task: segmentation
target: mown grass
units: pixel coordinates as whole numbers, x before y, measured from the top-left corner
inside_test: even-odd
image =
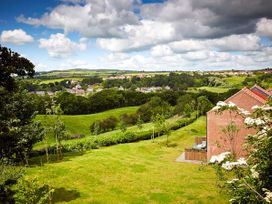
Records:
[[[213,169],[209,166],[175,162],[176,159],[186,147],[192,146],[195,135],[201,136],[205,135],[205,117],[201,117],[190,125],[172,132],[169,138],[170,144],[169,148],[165,145],[166,137],[156,138],[154,142],[148,140],[135,143],[122,144],[89,151],[82,156],[78,156],[67,154],[62,162],[47,164],[43,166],[34,166],[26,169],[26,176],[33,178],[37,177],[40,182],[46,183],[57,189],[62,189],[62,193],[57,193],[52,197],[60,203],[90,203],[160,203],[227,203],[227,199],[225,195],[221,194],[216,186],[216,177]]]
[[[216,87],[202,86],[203,87],[199,87],[196,89],[203,90],[204,90],[216,93],[223,93],[228,91],[229,89],[230,88],[222,87]]]
[[[241,87],[243,86],[242,83],[244,80],[245,80],[246,76],[234,76],[230,77],[227,77],[223,79],[227,84],[228,87],[238,87],[236,88]]]
[[[90,129],[89,131],[90,124],[96,120],[100,120],[112,116],[118,117],[123,114],[128,113],[134,113],[138,110],[138,106],[133,106],[131,107],[126,107],[114,109],[106,111],[100,113],[84,115],[61,115],[60,118],[63,123],[64,121],[64,123],[69,134],[83,134],[87,135],[90,134]],[[56,116],[52,115],[47,116],[41,115],[37,115],[35,119],[36,120],[40,121],[44,124],[46,125],[53,124],[56,119]]]

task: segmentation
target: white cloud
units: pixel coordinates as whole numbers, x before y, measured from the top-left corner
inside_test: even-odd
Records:
[[[173,52],[171,48],[167,45],[156,45],[158,46],[154,46],[151,50],[151,55],[154,57],[168,56],[173,54]]]
[[[272,19],[263,18],[259,21],[258,22],[256,26],[258,27],[256,29],[258,34],[262,35],[272,38]]]
[[[209,41],[212,45],[213,46],[220,49],[220,50],[227,51],[243,51],[256,50],[260,49],[260,37],[257,36],[252,34],[245,34],[243,35],[232,35],[225,37]]]
[[[16,19],[20,22],[26,23],[31,25],[40,26],[46,26],[52,28],[63,29],[65,33],[71,32],[75,31],[80,33],[86,37],[121,37],[124,35],[120,27],[129,24],[138,24],[138,19],[132,10],[132,2],[125,0],[90,0],[85,2],[85,4],[63,4],[56,7],[50,12],[45,14],[40,18],[35,18],[20,16]]]
[[[123,27],[123,31],[126,33],[127,37],[126,39],[113,38],[107,39],[98,39],[97,42],[100,47],[106,50],[116,52],[133,51],[142,49],[146,49],[150,46],[152,46],[156,44],[169,42],[173,40],[175,36],[175,31],[171,24],[167,23],[161,23],[159,22],[142,20],[140,25],[127,25]]]
[[[16,29],[14,30],[6,30],[2,31],[2,33],[0,37],[1,41],[1,42],[6,43],[10,43],[18,45],[23,45],[21,44],[29,43],[33,41],[33,37],[32,36],[27,34],[24,30],[20,29]]]
[[[63,34],[59,33],[55,34],[51,34],[49,39],[40,39],[39,42],[39,47],[47,49],[48,53],[51,57],[66,57],[70,55],[75,52],[85,50],[87,46],[85,38],[81,38],[79,42],[74,42],[72,41]]]

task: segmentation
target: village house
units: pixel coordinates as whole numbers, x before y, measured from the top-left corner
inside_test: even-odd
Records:
[[[206,137],[199,138],[195,138],[195,144],[193,148],[187,149],[185,151],[185,159],[190,160],[209,160],[213,155],[217,155],[223,152],[229,151],[233,150],[237,157],[246,157],[246,152],[243,147],[245,139],[248,134],[253,134],[257,131],[252,128],[247,128],[244,123],[244,118],[239,114],[232,111],[225,110],[219,114],[217,110],[218,108],[217,106],[207,112],[207,118]],[[253,112],[254,107],[264,105],[272,95],[271,93],[265,90],[257,85],[255,85],[251,88],[244,88],[221,103],[237,106],[244,114],[249,114]],[[222,131],[231,123],[232,120],[237,128],[237,130],[232,136],[226,132]]]

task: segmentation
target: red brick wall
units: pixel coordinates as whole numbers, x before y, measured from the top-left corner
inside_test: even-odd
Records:
[[[225,142],[223,138],[226,137],[224,133],[222,133],[222,129],[228,125],[231,121],[231,119],[230,115],[228,111],[224,111],[223,113],[219,115],[214,112],[216,111],[211,111],[207,113],[207,159],[209,160],[213,155],[217,155],[223,152],[230,151],[230,144],[229,142]],[[246,128],[244,124],[244,118],[242,118],[242,116],[234,114],[233,120],[240,130],[235,141],[236,141],[235,149],[237,154],[237,158],[246,156],[246,153],[243,148],[244,140],[247,135],[255,133],[255,130]]]

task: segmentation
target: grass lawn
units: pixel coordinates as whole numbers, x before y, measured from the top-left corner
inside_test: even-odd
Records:
[[[46,183],[55,188],[54,201],[61,203],[102,203],[160,203],[227,203],[227,199],[224,194],[220,194],[219,190],[216,186],[216,177],[213,169],[209,166],[175,162],[176,158],[181,154],[185,147],[191,146],[196,135],[205,135],[205,117],[201,117],[190,125],[172,132],[169,138],[171,148],[165,146],[165,136],[158,138],[153,142],[148,140],[135,143],[123,144],[107,147],[89,151],[82,155],[78,156],[72,154],[66,155],[63,161],[56,163],[47,164],[44,166],[33,166],[26,169],[26,175],[32,178],[37,177],[40,182]]]
[[[207,90],[208,91],[218,93],[223,93],[228,91],[229,89],[230,88],[218,87],[212,87],[205,86],[198,88],[200,89]]]
[[[246,76],[231,76],[233,77],[228,77],[223,79],[228,85],[230,87],[236,86],[237,87],[242,87],[242,85],[243,87],[242,82],[245,80]]]
[[[132,107],[127,107],[114,109],[106,111],[100,113],[84,115],[64,115],[60,116],[61,119],[64,123],[68,132],[71,134],[82,134],[89,135],[90,133],[90,129],[89,131],[90,124],[96,120],[100,120],[108,117],[111,116],[119,117],[121,115],[125,113],[134,113],[138,110],[138,106],[134,106]],[[54,122],[56,118],[56,116],[46,116],[46,119],[44,115],[38,115],[35,120],[40,120],[41,122],[46,124],[50,124]]]

